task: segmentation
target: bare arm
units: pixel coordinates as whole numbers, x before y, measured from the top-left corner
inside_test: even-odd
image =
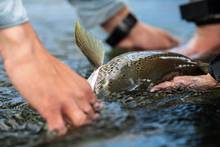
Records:
[[[117,0],[101,0],[103,1],[95,0],[90,1],[86,0],[69,0],[70,3],[76,8],[77,12],[82,24],[86,27],[89,28],[93,27],[97,25],[101,25],[104,29],[106,32],[111,33],[115,28],[127,15],[130,11],[132,13],[128,6],[123,1]],[[162,50],[171,48],[178,45],[178,41],[168,33],[160,29],[143,23],[143,22],[139,21],[132,30],[129,35],[117,44],[116,47],[123,48],[129,50]]]
[[[73,126],[78,127],[86,124],[92,121],[97,115],[95,112],[93,107],[96,102],[96,98],[86,80],[73,71],[67,66],[59,61],[55,57],[51,56],[41,43],[36,34],[29,23],[24,23],[24,24],[9,28],[0,29],[0,52],[4,62],[4,66],[9,77],[13,84],[23,97],[46,119],[50,130],[55,130],[62,134],[66,132],[65,121],[63,120],[68,120]]]
[[[219,86],[219,83],[209,74],[205,75],[197,76],[179,76],[174,78],[173,80],[164,82],[157,85],[153,87],[150,91],[153,92],[166,89],[176,88],[182,86],[180,87],[184,87],[196,89],[206,89],[213,88]]]

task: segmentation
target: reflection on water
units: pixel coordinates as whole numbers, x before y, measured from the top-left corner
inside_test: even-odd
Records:
[[[173,92],[168,92],[152,94],[146,93],[137,94],[132,97],[124,97],[116,99],[111,99],[105,98],[105,107],[101,113],[101,117],[93,125],[75,130],[70,130],[69,134],[61,138],[54,138],[46,132],[46,128],[45,123],[40,116],[29,107],[12,86],[8,80],[1,64],[0,77],[0,146],[13,146],[17,145],[24,146],[42,145],[49,146],[89,146],[93,147],[112,146],[118,147],[119,146],[181,146],[213,146],[219,144],[218,137],[220,134],[220,109],[219,105],[220,91],[215,89],[205,92],[184,91],[180,90]],[[33,25],[42,40],[51,53],[57,57],[84,76],[88,76],[92,68],[85,58],[77,48],[73,48],[72,37],[73,21],[77,19],[74,10],[65,1],[57,0],[48,0],[42,1],[24,0],[26,6]],[[185,0],[150,0],[146,1],[142,0],[138,1],[132,0],[128,0],[128,3],[132,8],[140,19],[147,23],[162,27],[174,34],[179,35],[185,42],[192,34],[193,26],[180,20],[177,6]]]

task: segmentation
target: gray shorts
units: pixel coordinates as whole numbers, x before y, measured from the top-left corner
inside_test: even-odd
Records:
[[[78,15],[83,25],[88,28],[98,25],[102,23],[117,13],[121,8],[125,6],[125,5],[122,1],[118,0],[68,0],[76,9]],[[15,26],[23,23],[29,20],[25,9],[22,3],[22,0],[0,0],[0,28],[5,28]]]
[[[21,24],[28,21],[28,17],[25,9],[24,8],[21,0],[0,0],[0,28],[4,28],[11,27]]]

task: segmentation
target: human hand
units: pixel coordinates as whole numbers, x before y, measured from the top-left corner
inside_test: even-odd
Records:
[[[209,54],[215,54],[220,52],[219,50],[220,48],[220,25],[218,24],[209,24],[211,25],[206,25],[197,27],[196,33],[195,33],[193,38],[191,39],[187,45],[186,49],[181,52],[180,53],[190,57],[198,57],[203,56]]]
[[[131,31],[128,36],[121,41],[116,47],[117,47],[129,50],[162,50],[169,49],[178,45],[179,43],[177,39],[173,37],[168,33],[158,28],[145,24],[141,22],[138,22]],[[103,22],[102,26],[107,32],[111,33],[114,29],[123,19],[125,17],[128,15],[129,11],[128,7],[125,7],[114,16],[109,19],[104,23]]]
[[[145,24],[141,22],[138,22],[131,31],[127,37],[120,42],[117,46],[117,47],[126,49],[131,50],[166,50],[175,47],[179,44],[177,39],[173,37],[168,33],[164,31],[161,29]]]
[[[49,130],[57,131],[60,134],[64,134],[67,130],[65,126],[65,122],[69,122],[72,126],[77,127],[90,123],[97,117],[96,108],[94,107],[100,107],[100,102],[98,102],[89,85],[86,80],[73,71],[67,66],[56,59],[55,57],[51,56],[41,44],[29,24],[24,24],[24,25],[0,31],[0,44],[2,45],[0,49],[4,62],[4,66],[9,77],[13,84],[23,97],[44,117],[47,122]],[[2,39],[5,42],[1,42]]]
[[[180,87],[184,87],[198,89],[205,89],[212,88],[217,86],[217,81],[209,74],[205,75],[197,76],[179,76],[174,78],[173,80],[164,82],[157,85],[153,87],[152,87],[150,91],[153,92],[160,91],[158,90],[168,89]]]

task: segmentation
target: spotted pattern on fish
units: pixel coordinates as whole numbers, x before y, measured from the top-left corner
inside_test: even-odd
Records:
[[[173,53],[151,52],[141,51],[143,52],[131,52],[118,56],[114,58],[108,63],[101,66],[97,80],[96,79],[95,90],[96,94],[107,95],[114,92],[131,91],[139,89],[147,89],[157,83],[166,80],[170,79],[177,75],[195,75],[204,74],[204,72],[199,68],[198,64],[187,57],[179,54]]]
[[[144,52],[130,52],[116,57],[106,64],[103,65],[104,55],[104,46],[101,41],[98,40],[94,37],[81,26],[78,21],[75,26],[75,39],[77,45],[93,65],[97,68],[88,79],[90,85],[97,95],[107,95],[115,93],[116,95],[121,94],[125,92],[132,92],[140,90],[141,91],[146,91],[150,87],[160,82],[171,79],[175,76],[180,75],[195,75],[204,74],[197,63],[186,57],[179,54],[172,53],[152,52],[142,51]]]

